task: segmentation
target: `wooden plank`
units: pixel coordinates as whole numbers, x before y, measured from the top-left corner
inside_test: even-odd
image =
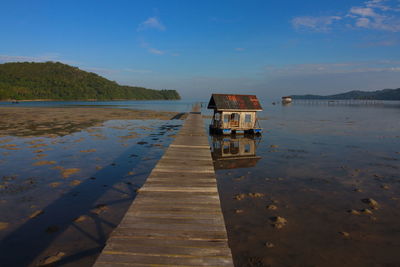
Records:
[[[194,167],[193,165],[191,166],[188,164],[168,163],[160,162],[155,169],[156,170],[165,169],[169,170],[172,169],[176,172],[174,173],[185,172],[192,170],[194,171],[192,172],[198,172],[203,170],[208,172],[210,173],[214,173],[214,171],[213,166],[212,166],[208,164],[199,164],[199,162],[196,163],[198,164]]]
[[[198,146],[200,145],[183,145],[173,144],[169,146],[173,148],[179,147],[178,148],[184,147],[183,148],[199,149],[203,149],[210,150],[210,146],[208,145]],[[192,139],[191,141],[193,141]]]
[[[174,153],[170,152],[164,154],[161,159],[163,160],[164,159],[169,160],[167,159],[174,160],[179,160],[183,158],[190,159],[188,156],[195,156],[197,161],[208,161],[210,160],[210,156],[209,155],[205,153],[202,155],[196,154],[198,153],[186,154],[188,155],[183,154],[184,152],[177,154],[179,153]]]
[[[175,239],[192,240],[197,240],[220,241],[227,241],[226,232],[222,231],[205,231],[201,230],[197,231],[193,230],[188,231],[179,230],[175,231],[162,229],[152,229],[148,230],[140,228],[141,229],[129,228],[121,228],[119,225],[113,233],[113,236],[127,236],[146,237],[171,238]]]
[[[150,199],[146,198],[143,198],[135,200],[135,205],[147,206],[148,205],[154,205],[161,204],[165,206],[179,207],[180,206],[203,207],[215,207],[220,208],[219,202],[214,199],[199,201],[195,199],[189,199],[179,198],[172,199],[160,198],[154,198]]]
[[[215,174],[213,173],[206,174],[202,173],[204,174],[181,173],[177,173],[173,174],[167,172],[165,173],[161,172],[157,172],[155,173],[151,173],[149,177],[159,177],[161,178],[166,177],[164,178],[176,177],[187,178],[188,180],[195,179],[211,179],[215,180]]]
[[[144,191],[142,191],[138,197],[135,199],[139,199],[139,197],[147,197],[147,195],[151,195],[151,197],[155,199],[158,198],[163,198],[168,199],[166,198],[173,199],[187,199],[200,200],[198,201],[205,200],[214,200],[219,201],[219,198],[217,194],[213,193],[208,193],[196,194],[189,192],[181,192],[178,197],[177,193],[171,192],[151,192],[151,193]]]
[[[199,108],[198,106],[189,115],[174,141],[169,147],[149,176],[144,186],[138,190],[138,195],[126,213],[119,226],[115,229],[94,266],[224,266],[233,266],[231,251],[228,246],[225,224],[221,209],[214,169],[208,142]]]
[[[156,217],[148,218],[150,217],[130,216],[125,216],[123,220],[123,223],[129,224],[136,223],[150,223],[167,224],[171,223],[172,224],[193,224],[212,225],[214,224],[221,225],[221,219],[213,218],[206,219],[190,218],[168,218]]]
[[[150,192],[142,191],[138,197],[136,198],[137,200],[143,197],[143,198],[147,198],[149,196],[154,199],[160,198],[164,198],[167,202],[168,199],[174,199],[176,200],[181,199],[185,200],[186,199],[201,201],[211,201],[209,200],[218,201],[219,203],[219,198],[218,194],[214,193],[215,192],[209,193],[210,192],[198,194],[189,192],[182,192],[177,195],[176,193],[172,192]]]
[[[213,163],[208,160],[199,160],[181,159],[164,159],[162,158],[159,162],[158,166],[163,166],[165,165],[169,166],[173,166],[177,168],[181,168],[187,166],[187,167],[194,166],[194,165],[198,167],[206,167],[211,168],[213,167]]]
[[[131,264],[130,263],[140,264],[138,266],[147,266],[143,264],[147,264],[149,266],[154,266],[154,264],[158,264],[162,266],[215,266],[233,266],[231,263],[231,257],[206,257],[192,256],[186,257],[182,255],[173,255],[165,256],[155,253],[151,255],[145,255],[138,253],[121,253],[116,252],[112,254],[108,253],[102,253],[98,260],[99,262],[108,263],[114,264],[115,262]]]
[[[181,216],[194,216],[198,213],[199,217],[203,215],[217,216],[220,214],[220,210],[202,210],[194,208],[190,209],[191,208],[172,208],[170,209],[158,207],[150,210],[146,209],[140,210],[142,209],[134,209],[131,214],[155,214],[155,215],[159,214],[164,216],[167,214],[173,214]]]
[[[143,246],[143,244],[139,244],[131,245],[129,240],[122,240],[119,242],[113,242],[113,245],[108,248],[110,250],[105,250],[106,253],[112,252],[135,253],[139,253],[142,255],[152,255],[156,250],[158,255],[166,256],[173,255],[191,256],[210,257],[224,257],[228,253],[227,248],[196,248],[186,247],[166,246],[161,244],[156,244],[152,246]]]
[[[213,171],[209,170],[182,170],[179,172],[184,173],[213,173]],[[159,168],[158,169],[154,169],[153,172],[166,172],[175,173],[176,171],[176,169]]]
[[[196,153],[195,151],[191,151],[187,150],[189,151],[180,151],[182,152],[176,151],[172,151],[165,153],[163,158],[165,157],[177,159],[188,158],[195,158],[199,160],[206,160],[204,159],[212,160],[212,158],[209,154],[208,156],[209,153],[205,152]]]
[[[175,213],[167,212],[159,212],[159,213],[140,211],[134,211],[134,212],[128,215],[128,214],[125,216],[136,216],[146,218],[175,218],[202,219],[214,219],[218,218],[222,220],[223,222],[223,217],[219,213],[191,212],[173,212]]]
[[[184,177],[178,177],[174,176],[173,178],[167,177],[149,177],[146,183],[154,183],[158,182],[162,183],[170,181],[171,183],[172,184],[176,182],[181,183],[186,183],[191,184],[189,183],[198,184],[210,184],[215,185],[217,184],[215,180],[216,179],[202,178],[191,178],[190,180]]]
[[[173,187],[159,186],[145,185],[144,187],[140,188],[138,192],[148,191],[157,192],[218,192],[216,187]]]
[[[224,225],[218,224],[207,224],[199,223],[193,224],[175,223],[171,223],[165,224],[157,222],[153,223],[143,222],[138,222],[136,221],[131,223],[130,220],[125,220],[124,223],[119,226],[119,229],[126,229],[131,231],[142,230],[147,230],[154,231],[158,230],[182,232],[198,231],[203,232],[203,231],[223,234],[226,229]]]
[[[226,245],[224,241],[214,241],[212,242],[208,240],[202,240],[176,239],[170,238],[172,239],[158,238],[144,238],[136,236],[113,236],[108,239],[114,243],[118,243],[122,241],[125,241],[133,246],[165,246],[169,247],[171,246],[178,247],[182,247],[199,248],[197,249],[205,248],[209,248],[226,249]]]

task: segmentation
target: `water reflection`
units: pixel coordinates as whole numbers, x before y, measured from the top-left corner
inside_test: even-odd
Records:
[[[215,170],[222,169],[247,168],[256,166],[257,162],[262,158],[256,155],[257,146],[260,142],[260,137],[251,135],[239,136],[224,136],[216,135],[212,137],[212,156]]]

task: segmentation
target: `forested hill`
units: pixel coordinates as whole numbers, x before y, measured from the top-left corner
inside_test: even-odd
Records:
[[[167,100],[180,99],[179,93],[174,90],[156,90],[139,87],[127,86],[123,86],[100,76],[94,73],[87,72],[71,66],[57,62],[36,63],[30,62],[24,62],[22,63],[8,63],[0,64],[0,100],[7,100],[11,99],[24,100],[36,100],[40,99],[59,100],[87,100],[91,99],[102,100],[129,99],[138,100],[163,99]]]
[[[400,88],[396,89],[388,89],[373,91],[352,91],[340,94],[330,95],[326,96],[316,95],[293,95],[292,98],[295,99],[316,99],[339,100],[353,99],[366,100],[400,100]]]

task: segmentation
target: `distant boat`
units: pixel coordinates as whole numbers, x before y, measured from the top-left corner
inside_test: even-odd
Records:
[[[292,97],[290,96],[283,96],[282,99],[282,103],[285,104],[293,102],[292,101]]]

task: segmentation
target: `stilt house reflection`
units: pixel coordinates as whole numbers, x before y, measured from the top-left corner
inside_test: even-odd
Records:
[[[212,156],[214,164],[214,169],[226,169],[243,168],[247,168],[254,167],[261,158],[260,156],[256,156],[256,150],[258,145],[260,141],[260,138],[255,136],[224,136],[216,135],[212,137]]]

